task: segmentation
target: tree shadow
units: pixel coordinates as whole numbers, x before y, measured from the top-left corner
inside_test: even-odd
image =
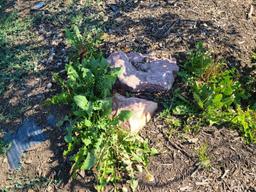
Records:
[[[109,14],[111,14],[115,16],[122,15],[122,12],[131,12],[135,10],[135,9],[139,7],[141,0],[136,1],[130,0],[126,0],[124,1],[120,0],[115,3],[107,4],[106,8],[106,12]]]
[[[155,45],[157,50],[171,50],[171,54],[176,55],[180,53],[174,50],[181,50],[185,51],[194,46],[196,42],[201,41],[216,47],[225,47],[226,49],[220,53],[225,60],[233,66],[237,66],[241,64],[238,58],[233,56],[228,53],[228,49],[238,52],[242,51],[232,40],[231,36],[241,36],[232,24],[227,32],[211,20],[197,19],[187,19],[177,14],[169,12],[170,13],[164,13],[157,16],[148,16],[144,17],[143,14],[142,4],[135,4],[138,13],[141,8],[141,12],[139,18],[134,19],[128,14],[111,15],[105,24],[106,32],[112,35],[114,35],[121,39],[118,43],[120,48],[128,46],[133,50],[142,52],[143,53],[148,53],[152,51],[152,45]],[[106,47],[107,54],[111,52],[110,48],[116,49],[114,43],[109,41]],[[162,6],[160,2],[154,7],[146,7],[150,10]]]

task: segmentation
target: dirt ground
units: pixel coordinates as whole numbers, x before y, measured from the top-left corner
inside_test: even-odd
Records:
[[[40,74],[31,74],[24,78],[21,84],[12,86],[0,97],[1,101],[0,106],[7,113],[11,113],[14,107],[18,108],[26,103],[26,109],[21,116],[11,120],[0,122],[0,128],[14,131],[22,120],[28,117],[35,117],[40,125],[46,128],[49,138],[46,142],[36,146],[24,154],[22,168],[17,171],[9,171],[6,157],[0,156],[0,188],[9,187],[11,191],[81,191],[93,191],[93,177],[89,174],[82,173],[78,178],[73,181],[69,180],[69,162],[61,157],[65,146],[63,139],[65,132],[62,128],[46,126],[46,119],[49,113],[55,114],[59,120],[64,116],[63,110],[59,108],[44,108],[41,102],[58,90],[57,86],[47,87],[48,83],[51,82],[51,73],[63,70],[66,59],[65,44],[63,34],[63,30],[66,25],[64,15],[72,15],[73,11],[82,10],[84,15],[94,11],[104,13],[104,27],[107,34],[104,50],[106,55],[116,50],[128,51],[133,50],[158,56],[175,57],[180,64],[184,59],[184,54],[198,41],[203,41],[214,54],[217,59],[224,59],[230,66],[234,66],[247,73],[251,65],[251,56],[256,47],[256,11],[250,19],[248,15],[251,5],[256,2],[249,0],[177,0],[105,1],[99,9],[79,9],[79,5],[69,8],[61,1],[48,1],[46,6],[41,12],[43,17],[39,15],[31,29],[38,37],[43,38],[42,47],[48,52],[47,58],[39,63]],[[154,182],[149,183],[141,176],[138,191],[144,192],[149,191],[160,192],[193,191],[205,191],[256,192],[256,145],[246,145],[236,131],[222,127],[204,127],[198,135],[191,135],[176,131],[171,138],[167,136],[171,129],[162,122],[158,114],[154,118],[142,132],[142,136],[148,138],[151,145],[159,150],[160,154],[152,158],[149,169],[155,177]],[[10,9],[17,8],[21,16],[31,15],[35,17],[35,13],[30,11],[34,1],[20,1],[10,1]],[[198,163],[197,149],[204,144],[208,144],[208,152],[212,168],[204,169]]]

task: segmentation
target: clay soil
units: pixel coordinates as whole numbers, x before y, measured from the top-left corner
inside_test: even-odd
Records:
[[[83,14],[100,11],[105,14],[105,31],[107,35],[103,49],[106,55],[116,50],[128,51],[133,50],[162,57],[175,57],[180,64],[184,59],[184,54],[198,41],[203,41],[214,55],[216,59],[224,59],[229,66],[235,66],[246,75],[250,74],[251,62],[251,56],[256,47],[256,11],[251,17],[247,17],[251,6],[254,2],[250,0],[177,0],[145,0],[137,1],[105,1],[99,9],[83,8]],[[21,84],[10,86],[1,98],[1,108],[7,113],[11,113],[14,107],[18,108],[26,104],[27,110],[20,116],[12,120],[0,122],[0,128],[14,131],[22,120],[29,117],[35,117],[39,124],[46,128],[49,138],[45,143],[35,146],[23,155],[21,169],[16,171],[9,171],[6,157],[0,155],[0,189],[5,187],[10,189],[9,191],[94,191],[94,179],[91,173],[81,173],[77,179],[71,180],[69,174],[70,163],[62,155],[65,145],[63,138],[65,132],[64,128],[51,127],[46,124],[48,114],[54,114],[59,121],[64,115],[66,110],[56,107],[46,108],[42,106],[42,101],[59,91],[55,84],[50,88],[46,86],[51,80],[51,73],[63,70],[66,56],[63,30],[66,25],[65,14],[70,16],[79,6],[67,8],[62,1],[47,1],[47,5],[43,11],[48,17],[52,16],[52,20],[38,19],[31,30],[44,39],[42,48],[48,51],[47,57],[51,57],[54,49],[54,56],[49,63],[49,58],[39,63],[40,74],[29,74]],[[152,158],[148,168],[155,178],[153,182],[146,181],[142,174],[140,178],[138,191],[144,192],[151,191],[157,192],[198,191],[206,192],[211,191],[256,192],[256,145],[246,145],[237,132],[226,127],[205,127],[196,135],[185,134],[181,131],[176,131],[170,136],[171,128],[164,124],[157,113],[154,118],[141,133],[142,136],[149,139],[151,145],[157,148],[160,154]],[[34,1],[20,1],[11,1],[8,10],[17,9],[21,17],[38,14],[30,11]],[[210,169],[204,169],[199,163],[197,150],[204,144],[208,145],[208,154],[211,164]]]

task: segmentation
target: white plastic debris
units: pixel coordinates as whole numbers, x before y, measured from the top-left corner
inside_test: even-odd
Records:
[[[38,10],[44,7],[46,4],[45,2],[39,1],[41,2],[36,2],[33,7],[32,9],[34,10]]]

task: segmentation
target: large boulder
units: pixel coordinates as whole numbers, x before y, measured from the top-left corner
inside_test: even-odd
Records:
[[[124,128],[126,128],[132,132],[132,133],[136,133],[142,129],[151,118],[156,110],[157,110],[158,104],[154,102],[134,97],[130,97],[128,98],[123,96],[119,94],[115,94],[113,98],[113,115],[117,115],[118,114],[122,111],[127,110],[131,112],[132,114],[130,118],[125,122],[123,124]]]
[[[167,91],[170,90],[174,82],[176,72],[180,69],[179,68],[176,63],[176,59],[160,59],[152,57],[145,56],[141,54],[133,52],[127,54],[121,51],[113,53],[109,56],[108,61],[113,68],[120,67],[122,71],[118,78],[119,82],[126,88],[127,88],[131,91],[136,92],[144,92],[148,91],[153,92]]]

